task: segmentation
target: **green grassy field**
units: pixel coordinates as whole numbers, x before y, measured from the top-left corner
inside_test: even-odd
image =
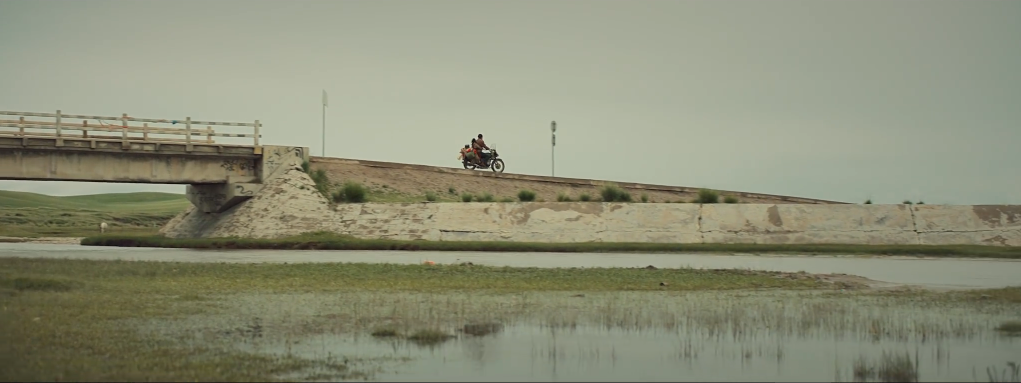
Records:
[[[154,192],[123,193],[71,196],[51,196],[34,193],[6,191],[0,191],[0,236],[11,237],[77,237],[97,234],[100,222],[107,222],[111,227],[112,232],[126,234],[154,234],[167,221],[188,207],[190,203],[183,194],[160,193]]]
[[[95,246],[214,249],[267,249],[290,250],[384,250],[439,251],[512,252],[634,253],[752,253],[809,254],[915,256],[978,258],[1021,259],[1021,248],[1015,247],[960,245],[924,245],[782,244],[711,244],[637,243],[600,242],[555,243],[482,241],[466,242],[455,241],[393,240],[360,239],[349,236],[325,232],[320,232],[276,239],[224,238],[177,239],[155,236],[113,234],[89,236],[82,239],[81,245]]]

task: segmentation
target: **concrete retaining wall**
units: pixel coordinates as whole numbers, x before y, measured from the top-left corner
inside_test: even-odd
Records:
[[[657,204],[576,203],[435,203],[341,205],[336,209],[341,223],[336,231],[365,238],[416,239],[439,241],[495,241],[542,242],[662,242],[695,243],[702,241],[698,228],[698,205],[676,205],[669,209]]]
[[[522,203],[469,203],[343,204],[332,207],[316,192],[309,177],[298,169],[291,169],[249,200],[223,213],[205,214],[186,212],[166,226],[162,232],[171,237],[218,237],[231,236],[273,238],[313,231],[328,231],[373,239],[453,241],[590,242],[729,243],[808,244],[955,244],[1021,246],[1021,205],[1000,206],[753,204],[679,204],[568,202]]]
[[[704,243],[759,243],[782,244],[809,243],[904,244],[918,244],[918,237],[908,205],[831,205],[827,206],[778,204],[774,205],[722,205],[708,204],[701,207],[701,231]]]
[[[339,205],[335,210],[340,217],[340,224],[333,231],[366,238],[417,239],[445,241],[466,240],[475,241],[582,242],[747,243],[778,244],[970,244],[979,245],[1021,246],[1021,206],[856,205],[744,204],[637,204],[572,202],[568,203],[439,203]]]
[[[1021,246],[1021,205],[992,205],[954,206],[922,205],[913,207],[914,220],[920,243],[937,245],[944,244],[977,244],[1011,246]]]

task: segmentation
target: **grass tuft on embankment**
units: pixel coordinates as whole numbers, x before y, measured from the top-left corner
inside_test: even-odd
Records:
[[[814,244],[693,244],[593,242],[571,243],[506,242],[490,241],[461,242],[457,241],[393,240],[358,239],[350,236],[327,233],[311,233],[297,236],[275,239],[229,238],[176,239],[157,236],[103,235],[83,238],[81,244],[87,246],[140,247],[167,248],[219,249],[335,250],[388,250],[431,251],[520,252],[599,253],[755,253],[920,256],[978,258],[1002,258],[1021,259],[1021,247],[1007,247],[963,245],[890,245]]]

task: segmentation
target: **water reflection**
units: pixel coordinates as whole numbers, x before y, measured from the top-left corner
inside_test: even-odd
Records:
[[[692,338],[677,331],[649,331],[639,332],[583,326],[571,329],[519,325],[508,327],[505,332],[481,337],[461,336],[443,344],[426,346],[403,340],[378,339],[362,336],[324,335],[306,349],[291,345],[290,352],[309,355],[317,348],[333,354],[352,355],[374,360],[410,360],[403,363],[392,363],[375,376],[373,380],[392,381],[786,381],[854,381],[856,364],[865,361],[878,364],[880,358],[908,354],[918,362],[919,381],[971,381],[973,366],[983,371],[986,366],[1020,356],[1018,344],[989,337],[980,342],[953,340],[929,343],[881,341],[877,342],[835,341],[826,337],[792,339],[764,336],[756,340],[744,340],[701,337]],[[261,351],[285,352],[268,344]],[[945,350],[950,348],[956,351],[953,359]]]
[[[312,293],[281,296],[258,294],[229,297],[227,314],[210,314],[150,324],[149,329],[173,338],[186,334],[198,335],[193,344],[218,344],[252,352],[315,358],[342,356],[351,367],[371,370],[373,379],[392,381],[847,381],[864,378],[882,379],[900,357],[910,355],[907,371],[916,371],[920,381],[973,381],[976,371],[984,378],[986,367],[1004,368],[1006,362],[1021,361],[1021,338],[1003,336],[993,329],[1000,323],[1017,317],[1017,306],[944,300],[932,297],[793,292],[697,292],[676,294],[661,292],[589,292],[584,299],[570,297],[571,293],[546,293],[477,295],[468,293]],[[406,338],[425,329],[453,337],[437,343],[424,345]],[[250,328],[261,325],[263,336],[242,340],[236,335],[225,335],[223,329]],[[381,326],[394,329],[395,337],[372,337]],[[477,331],[496,322],[499,331]]]

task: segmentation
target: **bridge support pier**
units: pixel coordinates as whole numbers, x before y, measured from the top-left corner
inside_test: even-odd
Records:
[[[252,183],[231,183],[229,184],[210,184],[188,185],[186,189],[186,195],[189,201],[200,211],[206,213],[220,213],[250,198],[262,188],[262,184]]]
[[[280,172],[288,168],[301,167],[302,163],[309,159],[307,148],[301,147],[273,146],[262,146],[261,151],[261,158],[255,161],[255,168],[260,183],[248,182],[230,182],[228,177],[228,183],[204,184],[191,184],[186,187],[186,196],[198,211],[205,213],[221,213],[255,196],[263,187],[263,182],[274,177]]]

